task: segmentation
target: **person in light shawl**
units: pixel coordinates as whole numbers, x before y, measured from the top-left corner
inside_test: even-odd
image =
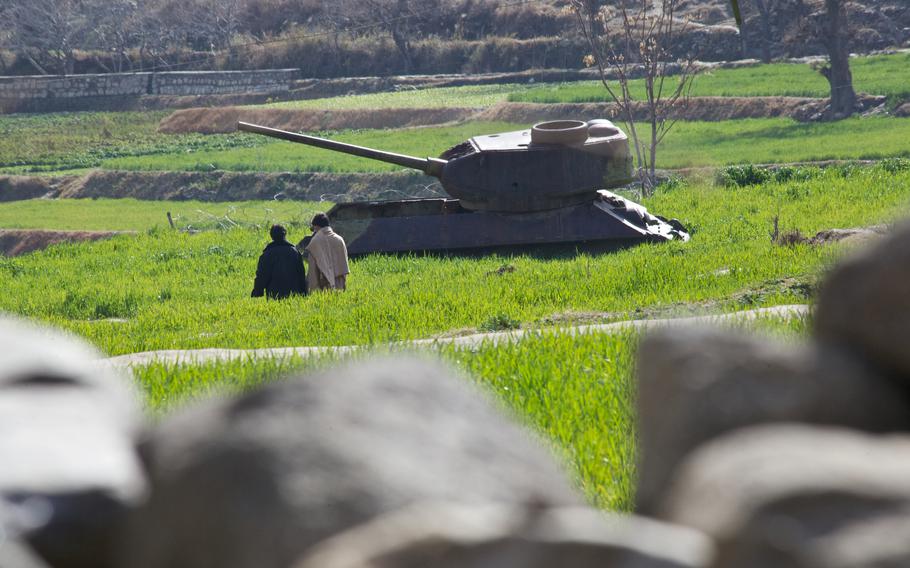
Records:
[[[344,239],[333,231],[330,225],[328,217],[322,212],[314,216],[311,226],[314,232],[308,243],[303,247],[306,252],[309,269],[307,275],[309,291],[327,289],[344,290],[346,286],[346,277],[349,273],[347,250]]]

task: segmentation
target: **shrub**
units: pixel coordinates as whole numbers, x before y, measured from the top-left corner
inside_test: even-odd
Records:
[[[752,164],[736,166],[728,166],[722,169],[718,174],[718,183],[728,187],[732,186],[745,187],[764,183],[771,179],[771,172],[765,168],[758,167]]]
[[[910,159],[902,158],[887,158],[879,161],[879,167],[885,171],[892,174],[904,171],[910,170]]]
[[[480,330],[489,332],[511,330],[519,329],[521,324],[519,320],[513,318],[506,314],[498,314],[493,316],[492,316],[480,325]]]

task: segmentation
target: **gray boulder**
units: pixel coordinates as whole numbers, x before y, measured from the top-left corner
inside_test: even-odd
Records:
[[[849,523],[818,539],[806,556],[808,565],[826,568],[904,568],[910,565],[910,509],[899,509],[890,514],[885,514],[857,523]]]
[[[151,492],[148,502],[131,520],[121,562],[132,567],[181,566],[231,568],[287,567],[318,541],[418,501],[560,505],[578,503],[578,498],[550,457],[525,430],[514,424],[463,379],[437,364],[415,360],[388,359],[360,363],[300,379],[269,384],[233,400],[209,401],[163,421],[143,446],[150,474]]]
[[[547,568],[558,566],[564,568],[686,568],[707,566],[712,559],[713,545],[703,534],[696,531],[639,517],[614,515],[583,507],[540,508],[498,504],[471,506],[423,502],[378,518],[320,543],[294,568],[414,568],[426,566],[437,568],[485,568],[502,567]]]
[[[820,290],[815,318],[815,329],[817,337],[842,349],[854,352],[881,367],[884,371],[902,376],[905,384],[910,380],[910,350],[906,339],[910,336],[910,233],[910,224],[904,224],[889,236],[839,263],[826,279]]]
[[[0,567],[7,568],[48,568],[48,565],[41,560],[28,545],[21,541],[4,535],[2,527],[0,529]]]
[[[638,365],[639,392],[638,401],[640,456],[637,511],[651,515],[657,508],[681,460],[699,445],[717,436],[738,428],[756,424],[783,421],[838,424],[875,432],[907,429],[910,425],[910,415],[896,387],[859,363],[833,349],[812,345],[790,345],[775,341],[747,336],[729,329],[690,328],[668,330],[648,336],[641,344]]]
[[[21,536],[17,527],[22,524],[19,512],[12,510],[6,502],[0,500],[0,568],[47,568],[47,564],[42,560],[28,544],[22,541]]]
[[[713,441],[693,453],[684,463],[659,514],[662,518],[703,531],[715,540],[717,546],[716,567],[760,568],[797,568],[896,566],[890,560],[908,558],[907,519],[910,514],[910,437],[875,437],[846,430],[795,425],[776,425],[745,429]]]
[[[65,334],[12,319],[0,318],[0,403],[0,507],[17,512],[18,526],[6,527],[20,534],[42,556],[56,567],[109,566],[111,543],[124,510],[140,499],[146,486],[133,441],[141,423],[140,405],[130,379],[98,365],[100,355],[84,343]]]

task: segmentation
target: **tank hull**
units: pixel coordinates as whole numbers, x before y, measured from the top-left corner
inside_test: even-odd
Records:
[[[551,210],[528,213],[513,213],[467,210],[455,199],[424,199],[387,202],[367,202],[336,205],[328,214],[335,231],[344,237],[351,255],[378,253],[474,251],[556,245],[609,245],[626,246],[644,242],[657,242],[689,239],[680,225],[649,214],[640,206],[604,190],[587,202]]]

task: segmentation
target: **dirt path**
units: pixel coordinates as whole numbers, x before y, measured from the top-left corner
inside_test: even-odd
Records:
[[[699,324],[715,324],[751,321],[761,317],[790,317],[804,315],[809,312],[809,305],[785,305],[726,314],[666,319],[630,320],[604,324],[528,329],[500,332],[484,333],[448,338],[425,339],[381,345],[386,347],[417,348],[444,345],[452,345],[463,348],[474,348],[483,345],[495,345],[519,341],[527,337],[542,334],[562,334],[579,335],[593,333],[613,333],[631,329],[643,330]],[[116,367],[140,366],[155,363],[175,364],[180,363],[203,363],[243,359],[305,357],[327,353],[350,353],[364,348],[370,349],[378,346],[309,346],[254,349],[228,349],[214,348],[191,350],[167,350],[143,352],[112,357],[103,361]]]

